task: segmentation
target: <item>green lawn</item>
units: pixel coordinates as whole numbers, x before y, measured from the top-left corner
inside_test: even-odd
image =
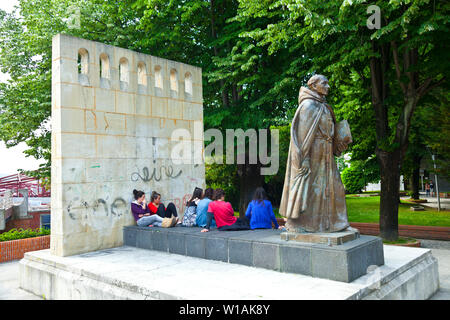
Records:
[[[425,211],[413,211],[409,208],[413,205],[411,204],[403,202],[399,205],[399,224],[404,225],[440,226],[450,227],[450,211],[443,211],[439,212],[435,209],[425,207]],[[351,195],[347,195],[346,198],[349,221],[352,222],[366,222],[379,223],[379,206],[380,198],[379,196],[367,197],[355,197]]]
[[[448,210],[439,212],[435,209],[425,207],[425,211],[414,211],[410,210],[411,204],[402,202],[399,206],[399,225],[439,226],[450,227],[450,211]],[[349,222],[379,223],[379,207],[380,197],[378,196],[364,197],[356,197],[352,195],[347,195],[346,198]],[[278,208],[274,209],[277,218],[282,218],[278,213]]]

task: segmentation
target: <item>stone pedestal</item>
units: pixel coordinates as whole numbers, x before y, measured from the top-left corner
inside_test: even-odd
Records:
[[[384,246],[385,256],[385,264],[372,270],[350,283],[321,279],[305,275],[281,272],[249,266],[215,261],[154,250],[149,250],[127,246],[66,257],[59,257],[50,254],[49,250],[27,252],[20,262],[20,287],[46,299],[175,299],[208,300],[212,299],[227,300],[265,300],[336,299],[340,300],[381,299],[397,300],[412,299],[427,299],[434,294],[439,287],[437,261],[431,254],[430,249]],[[334,268],[335,261],[327,261],[325,267]],[[137,234],[138,243],[147,238]],[[130,229],[129,240],[133,238]],[[218,281],[219,277],[228,281]]]
[[[356,229],[351,228],[351,229],[342,232],[324,233],[312,233],[304,232],[306,233],[285,232],[281,233],[281,240],[304,242],[305,243],[310,243],[325,244],[330,246],[335,245],[341,245],[347,242],[358,239],[360,236],[359,231]]]
[[[384,264],[383,247],[381,238],[363,235],[352,241],[347,241],[340,245],[330,245],[322,243],[290,241],[280,239],[280,230],[256,230],[223,232],[215,230],[205,233],[200,232],[201,228],[192,227],[158,228],[127,226],[124,230],[124,244],[130,246],[146,249],[161,251],[200,258],[250,266],[289,273],[293,273],[311,276],[319,278],[345,282],[350,282],[366,274],[369,266],[380,266]],[[340,237],[336,237],[335,242],[350,238],[350,233],[343,233]],[[355,237],[357,233],[353,232],[351,236]]]

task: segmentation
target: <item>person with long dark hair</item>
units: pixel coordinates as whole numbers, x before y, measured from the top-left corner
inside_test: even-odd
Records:
[[[152,214],[156,214],[161,217],[163,218],[167,218],[171,219],[170,225],[176,225],[178,222],[178,218],[177,211],[175,206],[171,201],[166,208],[162,202],[161,204],[161,196],[158,192],[154,191],[153,191],[151,195],[150,203],[148,204],[148,208]]]
[[[135,189],[133,190],[134,200],[131,204],[131,210],[134,218],[138,226],[143,227],[148,226],[152,226],[150,225],[161,227],[164,219],[157,215],[152,215],[146,204],[145,195],[144,191],[139,191]]]
[[[250,229],[249,222],[246,217],[238,218],[234,216],[234,211],[230,203],[225,201],[225,192],[221,189],[216,189],[214,192],[215,201],[211,202],[208,207],[207,218],[207,224],[205,228],[200,231],[203,232],[208,232],[210,228],[211,222],[214,216],[219,231],[227,231],[248,230]]]
[[[205,228],[207,223],[207,213],[209,204],[213,201],[214,197],[214,189],[210,188],[205,189],[205,190],[201,200],[197,203],[196,218],[196,225],[200,227]],[[217,227],[214,218],[211,222],[210,227],[214,228]]]
[[[277,222],[272,206],[271,201],[267,200],[267,196],[265,191],[263,187],[258,187],[254,193],[253,199],[248,205],[245,215],[250,222],[250,229],[271,229],[273,224],[276,229],[281,229]]]
[[[190,199],[186,204],[186,206],[182,221],[182,226],[191,227],[195,225],[196,221],[197,205],[201,198],[204,191],[200,188],[196,187],[194,190],[192,195]]]

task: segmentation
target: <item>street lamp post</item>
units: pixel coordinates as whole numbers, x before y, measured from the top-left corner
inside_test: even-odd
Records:
[[[437,169],[435,161],[435,156],[432,152],[431,156],[432,155],[433,164],[435,173],[436,188],[438,204],[438,210],[439,212],[441,208],[440,201],[439,189],[438,182],[437,173],[436,169]]]
[[[424,170],[422,169],[420,169],[420,173],[421,181],[422,189],[421,187],[422,191],[421,189],[422,193],[424,190],[424,180],[423,182],[424,178]]]

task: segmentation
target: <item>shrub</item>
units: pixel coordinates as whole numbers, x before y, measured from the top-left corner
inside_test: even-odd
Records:
[[[355,193],[360,193],[365,186],[364,176],[362,171],[357,168],[353,167],[348,167],[343,170],[343,171],[341,175],[342,181],[346,190],[347,191],[352,194]]]
[[[32,229],[26,229],[18,228],[20,229],[13,228],[7,232],[0,234],[0,242],[27,238],[42,236],[50,234],[50,230],[46,228],[38,228],[34,230]]]
[[[210,164],[205,164],[205,170],[206,186],[215,189],[220,188],[224,190],[226,195],[225,199],[232,204],[233,208],[238,208],[239,202],[239,179],[237,173],[237,169],[236,165],[219,164],[214,163]]]

